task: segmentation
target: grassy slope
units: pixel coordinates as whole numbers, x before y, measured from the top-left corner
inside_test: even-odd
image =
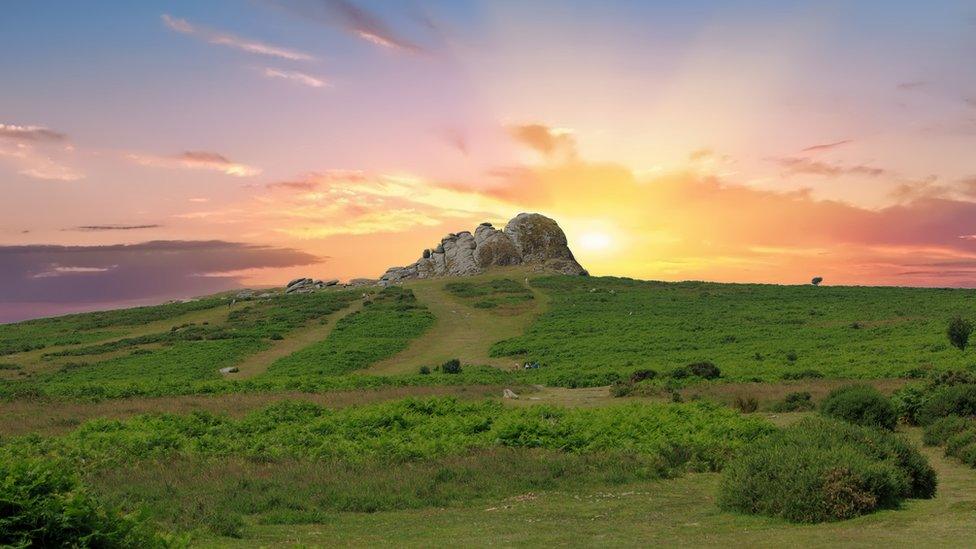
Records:
[[[408,287],[414,291],[420,301],[428,306],[436,318],[436,324],[431,329],[402,352],[369,368],[368,373],[385,375],[394,374],[416,373],[420,366],[434,366],[456,357],[466,364],[483,364],[510,370],[517,361],[506,357],[490,357],[489,350],[492,344],[503,339],[520,335],[547,306],[548,298],[541,292],[532,292],[533,298],[498,308],[482,308],[475,306],[477,302],[499,297],[494,295],[475,298],[460,297],[446,288],[452,281],[438,280],[410,282]],[[463,279],[468,284],[489,284],[494,280],[521,280],[528,273],[519,269],[504,269],[495,273]]]
[[[576,373],[615,372],[626,374],[641,367],[663,371],[695,361],[710,360],[720,367],[725,377],[737,380],[776,380],[789,373],[813,368],[829,377],[860,378],[898,377],[916,368],[946,368],[970,366],[976,359],[949,346],[944,333],[947,320],[956,315],[969,316],[976,307],[976,292],[967,290],[749,285],[736,284],[639,282],[628,279],[555,277],[533,281],[535,287],[550,294],[551,308],[523,334],[493,346],[493,354],[539,361],[547,369]]]

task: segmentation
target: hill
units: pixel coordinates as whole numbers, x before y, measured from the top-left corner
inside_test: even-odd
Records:
[[[107,507],[145,511],[155,530],[188,534],[193,545],[380,544],[424,545],[443,536],[467,544],[576,544],[581,538],[625,545],[652,543],[685,545],[746,543],[781,545],[902,543],[924,530],[930,542],[973,541],[970,493],[976,486],[976,473],[928,448],[923,454],[941,475],[937,497],[850,521],[807,527],[718,510],[714,502],[721,468],[744,447],[810,412],[771,412],[787,395],[806,392],[813,402],[854,379],[890,392],[972,366],[971,354],[948,345],[946,321],[976,309],[976,295],[970,290],[662,282],[557,274],[525,261],[518,265],[491,266],[464,277],[387,278],[373,286],[331,285],[295,294],[280,288],[257,295],[220,294],[189,302],[60,317],[0,326],[0,474],[10,478],[26,464],[51,463],[78,474],[79,481]],[[919,428],[904,425],[897,436],[917,442]]]

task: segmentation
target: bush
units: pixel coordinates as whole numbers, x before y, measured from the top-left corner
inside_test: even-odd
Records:
[[[428,375],[432,372],[431,371],[430,367],[426,366],[421,366],[419,369],[419,374],[422,375]]]
[[[807,369],[794,372],[787,372],[781,375],[781,379],[786,380],[818,379],[825,376],[817,370],[811,369]]]
[[[891,399],[894,406],[900,419],[911,425],[918,425],[918,413],[922,405],[929,397],[929,392],[916,384],[903,386],[893,394]]]
[[[797,424],[777,432],[746,447],[725,467],[719,493],[719,504],[723,509],[782,518],[796,522],[813,523],[847,519],[879,509],[895,507],[905,498],[930,498],[935,494],[936,474],[920,453],[906,442],[892,434],[824,418],[809,418]]]
[[[754,397],[742,397],[740,396],[735,398],[734,405],[741,413],[752,413],[758,410],[758,400]]]
[[[705,379],[715,379],[720,377],[721,373],[718,367],[712,363],[707,361],[703,362],[699,362],[690,364],[687,367],[688,371],[691,375]]]
[[[923,444],[930,446],[937,446],[945,444],[948,439],[961,432],[976,427],[976,422],[970,419],[957,416],[947,416],[933,422],[923,430]]]
[[[655,370],[647,369],[643,369],[635,371],[631,374],[630,379],[631,383],[637,383],[645,380],[649,380],[653,379],[657,376],[657,372]]]
[[[947,330],[947,336],[951,344],[961,350],[963,350],[967,347],[970,336],[973,330],[972,324],[968,321],[960,317],[956,317],[950,321]]]
[[[952,415],[961,416],[976,416],[976,385],[966,384],[964,385],[950,385],[935,388],[919,406],[917,413],[917,422],[922,425],[928,425],[941,418]]]
[[[874,388],[866,385],[850,385],[833,390],[821,404],[821,413],[826,416],[843,420],[858,425],[884,428],[892,431],[897,423],[897,413],[891,401]]]
[[[448,361],[441,365],[441,371],[446,374],[460,374],[462,371],[460,360],[455,358]]]
[[[773,404],[770,411],[779,413],[805,411],[813,410],[815,407],[812,401],[812,395],[808,392],[805,391],[801,392],[794,392],[787,395],[784,399]]]
[[[611,396],[619,398],[620,397],[624,397],[630,395],[634,389],[634,383],[626,381],[619,380],[610,385],[610,390]]]
[[[49,460],[0,458],[0,546],[29,547],[168,547],[172,542],[156,534],[143,518],[125,515],[113,508],[105,506],[88,493],[67,464]]]

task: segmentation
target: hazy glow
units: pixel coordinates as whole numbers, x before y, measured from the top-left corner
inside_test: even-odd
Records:
[[[300,274],[344,278],[379,275],[388,265],[410,263],[447,233],[472,229],[485,220],[500,225],[521,211],[537,211],[558,219],[579,259],[592,273],[654,278],[803,283],[818,274],[828,283],[976,286],[976,66],[972,62],[974,8],[959,2],[909,3],[600,2],[579,0],[420,2],[266,0],[246,4],[218,2],[110,3],[64,3],[55,11],[30,2],[6,14],[0,28],[1,74],[0,100],[0,245],[91,246],[175,241],[190,247],[180,277],[204,264],[202,292],[235,281],[272,284]],[[43,283],[125,276],[132,254],[90,265],[54,259],[27,269]],[[218,266],[193,242],[237,243]]]

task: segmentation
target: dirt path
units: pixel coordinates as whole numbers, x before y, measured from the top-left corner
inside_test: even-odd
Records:
[[[413,290],[418,300],[427,306],[437,319],[434,326],[402,352],[367,369],[365,373],[384,375],[414,373],[421,365],[435,366],[456,357],[466,364],[488,365],[506,369],[512,368],[516,361],[507,357],[489,357],[489,349],[495,342],[520,335],[548,307],[549,297],[542,292],[532,288],[534,296],[531,307],[520,314],[515,315],[499,314],[486,309],[477,309],[461,302],[444,289],[445,280],[432,280],[412,283],[408,287]],[[502,276],[519,279],[517,275]]]
[[[357,300],[349,306],[333,313],[327,317],[326,323],[315,323],[289,332],[285,338],[274,342],[270,348],[247,357],[244,361],[237,365],[238,372],[224,375],[226,379],[243,379],[253,377],[266,371],[271,364],[278,359],[289,355],[303,348],[325,339],[332,331],[339,320],[346,316],[362,309],[362,301]]]

